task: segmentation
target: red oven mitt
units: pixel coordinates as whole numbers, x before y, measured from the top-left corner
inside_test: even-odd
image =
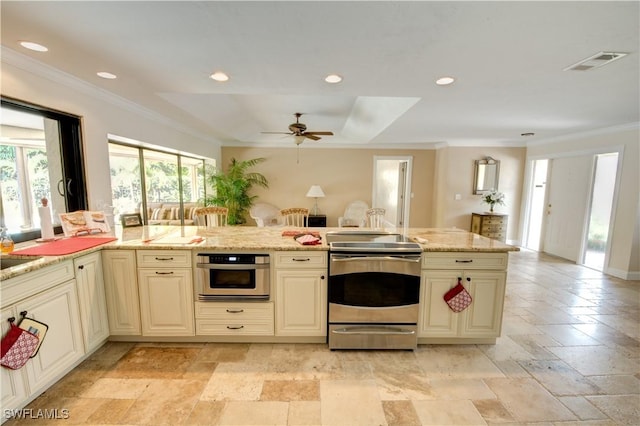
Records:
[[[472,303],[472,299],[469,293],[464,287],[462,283],[462,280],[459,276],[457,285],[445,293],[444,298],[445,302],[448,304],[452,311],[457,312],[461,312],[466,308]]]
[[[38,347],[39,343],[39,338],[28,331],[22,329],[16,325],[10,319],[10,329],[6,336],[3,337],[1,343],[1,353],[0,364],[5,367],[12,369],[18,369],[24,366],[29,359],[34,353]]]
[[[310,234],[302,234],[304,235],[299,235],[295,237],[294,237],[297,242],[303,245],[316,245],[321,244],[321,238]]]

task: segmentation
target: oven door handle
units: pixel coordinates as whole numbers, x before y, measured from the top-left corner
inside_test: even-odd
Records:
[[[331,255],[331,262],[341,262],[364,261],[394,261],[412,263],[421,263],[421,257],[419,256],[406,257],[386,256],[351,256]]]
[[[208,264],[197,263],[199,264],[195,265],[199,268],[213,270],[211,269],[220,270],[250,270],[267,269],[271,266],[268,264]]]
[[[395,327],[370,327],[372,326],[362,327],[355,326],[351,327],[346,327],[332,330],[332,333],[336,334],[349,335],[363,334],[378,335],[414,335],[416,331]]]

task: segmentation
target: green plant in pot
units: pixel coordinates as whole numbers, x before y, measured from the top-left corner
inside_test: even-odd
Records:
[[[268,181],[262,174],[254,172],[248,172],[249,169],[266,160],[265,158],[258,158],[241,161],[232,158],[225,172],[218,170],[209,176],[209,182],[215,190],[215,195],[206,197],[204,201],[205,206],[220,206],[228,208],[228,215],[227,222],[231,225],[239,225],[246,223],[246,216],[249,210],[257,196],[249,194],[250,189],[255,185],[268,188]]]

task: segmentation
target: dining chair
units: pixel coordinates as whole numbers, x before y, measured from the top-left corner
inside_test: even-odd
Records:
[[[369,208],[366,213],[368,221],[369,227],[374,228],[383,228],[384,224],[384,218],[386,211],[384,208]]]
[[[305,208],[286,208],[279,211],[282,217],[284,226],[288,226],[305,227],[309,214],[309,209]]]
[[[211,207],[202,207],[197,209],[194,214],[194,220],[197,226],[210,228],[215,227],[226,226],[227,224],[228,208],[222,207],[213,206]]]

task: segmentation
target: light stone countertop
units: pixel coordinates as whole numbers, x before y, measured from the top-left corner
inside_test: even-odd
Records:
[[[118,227],[109,235],[119,238],[116,241],[71,254],[60,256],[44,256],[31,262],[0,271],[0,282],[47,266],[104,249],[128,249],[137,250],[144,249],[230,251],[275,251],[298,250],[329,250],[325,235],[331,231],[345,231],[345,228],[309,228],[308,230],[319,232],[322,239],[322,245],[302,245],[296,242],[292,236],[282,236],[283,231],[298,231],[302,233],[306,230],[287,227],[268,227],[234,226],[206,229],[193,226],[145,226],[125,229]],[[451,228],[412,228],[395,230],[387,228],[383,231],[404,234],[421,245],[424,252],[500,252],[519,251],[518,247],[512,246],[475,234],[463,230]],[[30,241],[16,245],[16,250],[32,246],[38,243]],[[347,231],[367,231],[366,229],[348,228]],[[7,258],[4,254],[2,259]]]

